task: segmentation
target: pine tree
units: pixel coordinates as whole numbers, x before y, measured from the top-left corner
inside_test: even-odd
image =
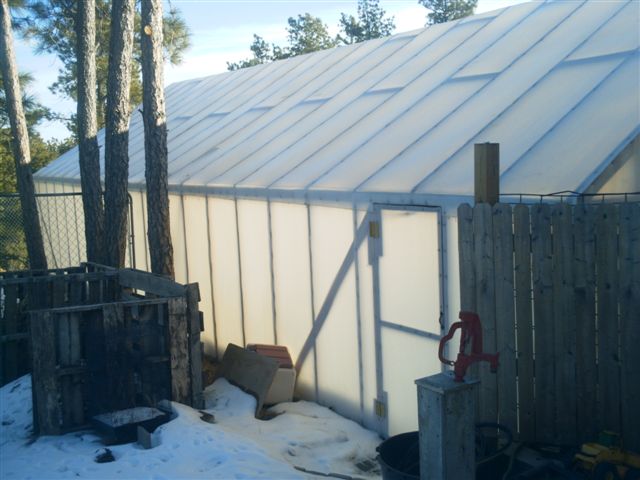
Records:
[[[113,0],[109,53],[109,63],[107,89],[107,101],[105,135],[105,236],[106,264],[121,269],[124,265],[127,228],[128,162],[130,105],[129,100],[134,34],[134,0]]]
[[[17,182],[22,211],[22,215],[30,266],[33,269],[47,269],[47,264],[35,195],[35,189],[30,165],[31,159],[27,126],[22,104],[22,98],[17,67],[14,54],[11,16],[8,0],[0,0],[0,67],[6,99],[6,105],[10,122],[13,139],[13,148],[16,167]]]
[[[104,211],[100,175],[99,148],[97,138],[96,72],[96,61],[95,0],[86,0],[79,2],[76,21],[77,89],[77,130],[83,206],[84,210],[86,248],[88,262],[104,263],[103,255],[104,251],[103,243],[104,231]]]
[[[143,117],[145,140],[145,170],[148,212],[148,237],[152,272],[174,278],[173,253],[170,230],[168,187],[168,165],[167,132],[163,83],[162,32],[162,0],[141,0],[142,15],[141,50],[143,85]]]
[[[342,13],[339,23],[342,33],[337,36],[338,40],[345,44],[351,44],[382,37],[390,35],[395,28],[394,18],[385,18],[386,12],[379,5],[379,0],[358,0],[358,9],[357,7],[358,18]]]
[[[427,15],[427,24],[429,25],[446,22],[466,17],[473,14],[475,9],[477,6],[477,0],[419,0],[419,3],[432,12]]]

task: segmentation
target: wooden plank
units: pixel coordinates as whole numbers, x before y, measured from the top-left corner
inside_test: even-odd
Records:
[[[5,277],[0,280],[0,284],[13,285],[20,284],[35,283],[39,284],[46,283],[51,283],[57,279],[57,276],[51,275],[47,275],[43,276],[35,276]],[[69,282],[81,281],[90,281],[102,279],[106,277],[117,277],[117,271],[109,271],[107,272],[83,273],[75,273],[64,276]]]
[[[535,435],[534,371],[531,276],[531,252],[529,207],[524,205],[516,205],[514,209],[514,260],[515,292],[515,303],[517,342],[517,358],[519,425],[518,438],[522,441],[534,441]]]
[[[140,290],[154,295],[163,296],[179,296],[185,294],[185,287],[171,280],[170,278],[133,269],[123,269],[119,271],[119,280],[120,286]]]
[[[460,292],[461,310],[476,312],[476,299],[475,276],[474,262],[473,219],[473,208],[468,204],[463,204],[458,207],[458,242],[459,264]]]
[[[30,314],[30,325],[33,353],[33,369],[34,415],[34,422],[37,426],[37,433],[44,435],[56,435],[60,433],[61,409],[58,401],[59,387],[56,373],[56,353],[54,321],[54,316],[46,311]]]
[[[3,337],[21,333],[18,327],[21,322],[18,301],[19,287],[16,285],[5,285],[3,289],[4,297],[4,303],[2,323],[0,326]],[[15,342],[10,342],[5,345],[2,341],[2,357],[0,357],[2,364],[0,371],[0,385],[3,385],[12,380],[18,377],[19,367],[19,345]]]
[[[506,204],[496,204],[493,208],[493,227],[495,271],[495,298],[496,346],[499,353],[499,367],[497,372],[498,402],[499,413],[498,418],[500,423],[506,426],[513,432],[517,431],[517,394],[516,349],[515,315],[514,298],[514,268],[513,257],[514,249],[512,208]],[[495,351],[487,350],[490,354]]]
[[[484,348],[486,352],[496,352],[495,295],[495,276],[493,243],[492,210],[490,204],[479,204],[474,207],[473,223],[474,229],[474,263],[476,275],[476,307],[482,323]],[[479,367],[479,377],[481,382],[479,390],[479,422],[496,422],[498,413],[497,392],[497,382],[496,375],[490,372],[489,364],[483,362]]]
[[[573,283],[573,247],[572,206],[565,204],[557,204],[552,207],[552,243],[553,247],[552,268],[553,287],[554,343],[556,407],[556,424],[557,430],[556,443],[564,445],[573,445],[577,438],[576,401],[575,386],[576,322]]]
[[[130,373],[131,342],[125,319],[123,305],[117,304],[107,304],[102,307],[103,323],[105,343],[105,377],[106,391],[109,392],[108,405],[108,411],[129,408],[135,404],[135,394],[133,386],[133,379]]]
[[[617,211],[615,205],[603,204],[598,209],[596,229],[597,237],[597,254],[596,258],[597,284],[598,373],[598,385],[602,423],[597,430],[610,430],[616,432],[621,432],[620,405],[620,368],[618,352],[619,341],[618,314],[618,275],[617,262],[618,256],[617,233]]]
[[[596,323],[595,300],[595,213],[594,207],[579,205],[574,208],[574,295],[576,318],[576,388],[577,422],[579,426],[577,443],[582,443],[593,440],[597,433],[596,425],[597,407]]]
[[[550,227],[551,223],[550,206],[543,204],[532,206],[531,217],[532,277],[533,281],[534,326],[535,370],[536,440],[543,442],[552,443],[555,439],[555,410],[554,351],[553,296],[552,283],[552,243]]]
[[[171,365],[172,400],[185,404],[189,404],[191,400],[191,380],[189,360],[189,350],[187,322],[187,305],[184,297],[175,297],[168,300],[168,311]]]
[[[51,293],[52,297],[51,302],[47,304],[45,308],[52,307],[61,307],[66,305],[67,291],[67,283],[63,275],[56,275],[51,283]]]
[[[81,324],[81,313],[68,313],[69,323],[69,341],[70,345],[69,356],[70,365],[82,368],[82,347]],[[82,376],[77,375],[72,377],[69,396],[68,400],[71,405],[71,422],[74,427],[85,423],[83,391],[83,380]]]
[[[189,348],[191,395],[191,406],[195,408],[204,408],[202,377],[202,344],[200,338],[201,326],[201,313],[198,308],[200,298],[199,287],[197,283],[187,285],[187,303],[189,338]]]
[[[628,450],[635,451],[640,451],[640,416],[637,411],[640,404],[640,252],[640,203],[628,204],[620,205],[620,236],[619,240],[620,290],[621,363],[622,425],[623,443]]]
[[[76,277],[69,280],[69,305],[74,306],[83,304],[85,296],[84,292],[86,283],[83,279]]]
[[[125,301],[93,304],[63,307],[47,309],[47,310],[57,314],[61,314],[90,311],[101,308],[106,305],[119,305],[123,307],[154,305],[166,303],[167,299],[165,298],[153,298],[147,299]]]

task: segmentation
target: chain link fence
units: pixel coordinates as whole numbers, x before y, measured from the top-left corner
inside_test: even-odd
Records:
[[[45,250],[49,268],[60,268],[77,265],[86,260],[86,242],[84,228],[84,217],[81,193],[69,192],[71,193],[41,193],[36,195]],[[28,269],[28,258],[23,225],[20,201],[18,194],[8,193],[0,193],[0,271],[7,271]],[[131,200],[129,196],[129,210],[128,255],[129,265],[135,267],[133,247],[133,227]]]

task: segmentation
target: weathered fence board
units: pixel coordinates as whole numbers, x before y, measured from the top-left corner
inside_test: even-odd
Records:
[[[33,348],[33,371],[32,384],[36,401],[33,406],[36,423],[39,430],[54,434],[59,433],[62,419],[58,397],[58,377],[56,373],[56,334],[53,316],[50,312],[44,311],[31,314],[30,329]]]
[[[3,384],[18,377],[21,370],[19,363],[24,360],[20,355],[20,347],[25,344],[9,340],[11,336],[25,331],[24,326],[19,325],[18,305],[19,291],[20,285],[8,285],[3,289],[4,299],[4,303],[1,334],[2,338],[0,345],[2,353],[2,367],[0,370],[1,379]]]
[[[492,215],[491,205],[481,204],[474,209],[473,223],[474,245],[474,264],[476,275],[476,310],[482,320],[484,349],[493,353],[496,349],[495,310],[495,287]],[[490,372],[489,365],[484,362],[478,366],[480,381],[479,421],[489,421],[497,418],[498,407],[496,375]]]
[[[532,322],[531,263],[531,249],[529,208],[523,205],[515,205],[514,210],[514,243],[515,303],[515,308],[517,335],[517,360],[518,392],[520,419],[520,426],[519,433],[522,438],[535,438],[534,381],[533,333]]]
[[[554,321],[554,356],[556,407],[556,441],[561,444],[571,443],[576,436],[576,414],[575,389],[566,387],[575,384],[575,346],[576,342],[574,298],[573,293],[573,257],[571,253],[573,249],[572,210],[571,206],[566,204],[560,204],[552,207],[552,224],[553,250],[552,264]]]
[[[597,378],[596,345],[595,278],[595,222],[594,209],[579,205],[574,208],[574,291],[576,322],[576,391],[577,423],[580,427],[577,438],[579,442],[584,442],[594,439],[597,432]]]
[[[502,366],[497,373],[497,383],[515,385],[517,381],[516,366],[516,338],[514,316],[514,274],[513,251],[512,208],[508,205],[496,204],[493,210],[493,223],[495,274],[495,288],[496,306],[495,311],[496,333],[496,348],[499,353]],[[513,431],[517,431],[517,389],[498,389],[499,422]]]
[[[176,297],[169,300],[168,307],[169,332],[172,345],[171,352],[172,388],[172,396],[176,401],[181,402],[188,403],[191,396],[189,377],[188,331],[180,323],[180,319],[186,315],[187,309],[187,305],[184,297]]]
[[[475,277],[474,258],[473,209],[467,204],[461,204],[458,209],[459,250],[459,255],[460,259],[459,264],[461,288],[461,309],[468,311],[476,311]]]
[[[518,205],[511,211],[506,205],[496,204],[490,217],[488,205],[459,206],[459,244],[462,306],[467,309],[474,305],[482,320],[486,339],[485,351],[500,351],[498,382],[494,383],[481,371],[482,388],[480,393],[481,419],[501,422],[517,431],[519,439],[573,445],[595,439],[598,432],[605,429],[621,433],[626,448],[640,450],[640,417],[636,413],[640,400],[640,260],[640,204],[579,205],[559,204]],[[497,343],[491,344],[492,334]]]
[[[597,277],[597,319],[599,398],[601,403],[603,416],[599,419],[603,422],[598,426],[598,430],[620,431],[620,369],[618,351],[618,286],[617,257],[618,253],[617,238],[617,212],[614,205],[605,204],[598,207],[597,222],[597,255],[596,259]]]
[[[622,372],[621,378],[622,414],[623,423],[622,427],[624,445],[631,445],[640,446],[640,415],[638,415],[638,407],[640,403],[640,338],[640,204],[625,204],[620,207],[620,237],[619,241],[620,249],[620,314],[621,362]]]
[[[532,208],[531,217],[532,274],[534,299],[535,365],[535,381],[536,395],[535,399],[536,417],[536,435],[539,440],[552,443],[555,439],[555,406],[556,400],[554,366],[553,360],[554,344],[552,265],[552,244],[551,233],[548,227],[550,223],[551,214],[549,205],[537,205]]]

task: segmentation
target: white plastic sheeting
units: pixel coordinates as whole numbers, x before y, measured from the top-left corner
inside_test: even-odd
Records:
[[[318,192],[407,193],[471,196],[472,144],[487,141],[500,142],[503,183],[511,192],[544,193],[560,190],[585,190],[614,156],[640,132],[639,85],[640,2],[629,0],[569,2],[551,0],[522,4],[500,10],[385,38],[297,57],[265,65],[171,85],[167,90],[170,188],[199,188],[212,193],[222,189]],[[133,113],[130,137],[130,183],[144,185],[143,129],[140,114]],[[40,178],[79,181],[76,148],[39,172]],[[550,178],[543,175],[551,161],[557,174]]]

